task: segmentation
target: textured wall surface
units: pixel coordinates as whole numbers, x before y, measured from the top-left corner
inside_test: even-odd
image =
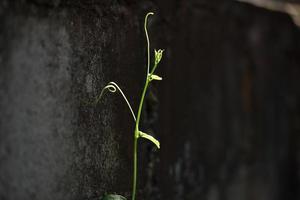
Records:
[[[173,56],[169,60],[170,64],[165,72],[166,76],[162,93],[161,111],[162,115],[162,144],[168,147],[168,151],[162,150],[161,161],[161,174],[168,174],[159,187],[172,199],[228,199],[232,200],[245,199],[290,199],[299,198],[299,61],[299,40],[300,36],[299,31],[288,16],[282,13],[272,12],[245,4],[237,3],[225,3],[221,5],[193,3],[181,6],[181,13],[172,32],[178,35],[171,40],[169,53]],[[170,155],[169,151],[177,153]],[[170,137],[176,138],[175,142]]]
[[[145,73],[146,53],[143,20],[145,13],[153,10],[156,14],[149,22],[149,31],[153,48],[165,48],[165,54],[158,72],[165,79],[160,83],[154,83],[147,96],[143,117],[143,129],[160,139],[162,148],[158,151],[147,141],[139,141],[139,166],[138,199],[153,200],[192,200],[196,199],[211,200],[277,200],[300,198],[300,112],[300,34],[299,29],[287,14],[271,11],[244,3],[231,1],[225,2],[202,0],[179,1],[95,0],[1,0],[0,5],[0,200],[70,200],[97,199],[107,192],[114,192],[130,197],[131,189],[133,120],[119,94],[106,94],[99,105],[93,106],[85,103],[95,97],[107,82],[115,80],[123,89],[136,109]]]

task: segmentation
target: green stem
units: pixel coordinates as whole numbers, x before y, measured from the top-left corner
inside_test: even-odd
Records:
[[[135,200],[136,195],[137,175],[137,141],[139,137],[139,124],[144,100],[149,83],[149,79],[147,75],[146,80],[142,94],[138,110],[138,112],[137,116],[135,129],[134,134],[134,143],[133,158],[134,156],[133,163],[133,187],[132,196],[132,200]]]
[[[139,124],[142,110],[143,106],[143,104],[146,93],[149,83],[149,79],[148,76],[147,76],[143,91],[140,102],[136,121],[136,125],[135,129],[136,128],[135,130],[139,130]]]
[[[133,169],[133,184],[132,188],[133,186],[132,196],[132,200],[135,200],[136,192],[137,172],[137,140],[135,136],[134,137],[134,146],[133,161],[134,168]],[[135,134],[136,136],[136,133]]]
[[[141,97],[137,115],[136,120],[136,122],[134,134],[134,140],[133,159],[133,176],[132,195],[132,200],[135,200],[136,196],[137,180],[137,150],[138,152],[137,145],[137,141],[139,137],[139,124],[142,110],[143,106],[144,100],[149,83],[149,79],[150,63],[150,43],[148,34],[147,29],[147,25],[148,17],[149,15],[153,15],[155,13],[150,12],[145,16],[144,27],[146,36],[147,44],[147,74],[143,91]]]
[[[158,65],[156,64],[155,64],[150,73],[150,76],[153,75],[154,71],[155,71]]]

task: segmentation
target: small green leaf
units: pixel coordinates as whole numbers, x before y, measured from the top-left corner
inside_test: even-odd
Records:
[[[150,77],[150,81],[154,80],[158,80],[158,81],[162,80],[162,77],[159,76],[154,74],[151,74]]]
[[[159,150],[160,147],[160,142],[154,138],[154,137],[141,131],[139,131],[139,136],[143,138],[147,139],[154,143],[156,145]]]
[[[126,200],[126,198],[120,195],[112,194],[107,194],[109,195],[105,195],[101,200]]]

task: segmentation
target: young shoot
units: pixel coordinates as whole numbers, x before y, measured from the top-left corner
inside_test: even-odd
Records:
[[[164,50],[160,49],[158,50],[154,50],[154,62],[152,67],[150,69],[150,42],[147,29],[148,16],[155,14],[152,12],[148,12],[145,17],[144,26],[147,44],[147,74],[141,96],[138,109],[137,114],[135,114],[130,103],[129,102],[124,93],[118,85],[114,82],[109,82],[102,90],[99,96],[96,98],[95,103],[97,104],[103,95],[106,90],[113,93],[119,92],[125,101],[128,107],[135,122],[135,129],[133,133],[133,167],[132,190],[132,194],[131,199],[134,200],[136,199],[137,181],[137,166],[138,162],[137,157],[138,150],[137,146],[138,139],[143,138],[151,141],[159,150],[160,146],[160,142],[152,136],[140,130],[140,120],[144,103],[145,96],[150,82],[155,81],[159,81],[163,79],[154,73],[159,64],[162,58]],[[124,199],[126,198],[119,195],[106,195],[102,200],[111,200]]]

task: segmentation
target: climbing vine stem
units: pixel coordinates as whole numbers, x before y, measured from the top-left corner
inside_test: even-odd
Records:
[[[156,69],[162,58],[163,50],[159,49],[160,50],[154,50],[154,62],[152,68],[150,72],[150,42],[148,33],[147,28],[148,16],[155,14],[152,12],[148,12],[145,17],[144,26],[147,44],[147,75],[145,79],[145,83],[142,92],[138,108],[137,115],[135,115],[131,105],[123,92],[119,86],[114,82],[109,82],[102,90],[100,94],[96,99],[95,103],[98,103],[102,97],[103,93],[107,90],[113,93],[119,91],[126,103],[130,111],[135,122],[134,137],[133,136],[134,141],[133,150],[133,166],[132,189],[132,194],[131,199],[134,200],[136,199],[137,183],[138,159],[137,154],[138,156],[138,139],[143,138],[148,140],[155,144],[157,148],[160,148],[160,142],[152,136],[140,130],[140,121],[143,108],[144,101],[147,91],[149,84],[154,80],[158,81],[163,79],[154,73]]]

